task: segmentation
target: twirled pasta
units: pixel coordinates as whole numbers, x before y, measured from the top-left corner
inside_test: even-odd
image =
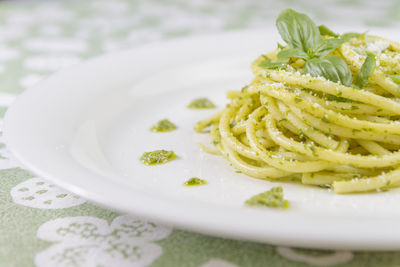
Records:
[[[366,87],[360,89],[333,82],[321,77],[313,77],[303,71],[304,61],[300,59],[291,61],[285,70],[262,68],[259,63],[266,58],[274,61],[282,48],[260,57],[252,65],[252,70],[255,75],[254,80],[240,91],[228,92],[229,104],[220,112],[196,124],[195,131],[202,132],[209,126],[212,142],[221,155],[225,156],[235,168],[248,175],[256,178],[274,180],[292,180],[307,184],[331,187],[335,193],[360,192],[385,189],[400,186],[400,99],[400,86],[391,80],[390,75],[400,74],[400,44],[378,37],[361,35],[346,42],[330,54],[344,59],[355,77],[366,57],[366,52],[374,52],[377,65]]]

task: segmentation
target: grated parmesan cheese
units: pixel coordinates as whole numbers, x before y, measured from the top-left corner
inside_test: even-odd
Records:
[[[367,43],[366,51],[373,53],[376,55],[382,54],[381,53],[382,51],[388,48],[390,44],[387,42],[382,40],[378,40],[376,41]]]

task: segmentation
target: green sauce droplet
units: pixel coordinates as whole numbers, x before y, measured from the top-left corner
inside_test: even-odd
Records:
[[[144,164],[149,165],[154,165],[166,163],[175,159],[178,156],[173,152],[175,151],[159,150],[155,150],[155,151],[143,153],[140,159]]]
[[[200,98],[192,101],[187,107],[193,109],[211,109],[216,107],[215,104],[208,99],[206,98]]]
[[[167,119],[163,119],[158,122],[150,128],[150,131],[155,132],[169,132],[174,130],[178,127],[176,125],[171,122]]]
[[[194,178],[191,178],[184,183],[184,185],[189,186],[195,186],[204,185],[208,183],[207,181],[196,177],[192,177]]]
[[[282,187],[278,186],[280,187],[274,187],[270,189],[271,190],[259,194],[252,197],[245,202],[246,205],[253,206],[264,206],[277,208],[281,208],[285,209],[289,208],[290,204],[288,201],[283,199],[283,191]]]

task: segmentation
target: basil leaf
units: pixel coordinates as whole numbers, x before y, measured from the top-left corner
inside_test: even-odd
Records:
[[[389,76],[396,84],[400,84],[400,75],[389,75]]]
[[[307,53],[309,51],[321,40],[321,36],[319,30],[315,24],[307,15],[297,12],[292,9],[285,9],[279,16],[276,21],[276,25],[281,36],[283,40],[293,48],[298,48],[302,50]]]
[[[351,32],[347,33],[345,33],[340,36],[340,39],[344,40],[344,42],[346,42],[353,38],[356,38],[362,35],[363,35],[363,34]]]
[[[374,54],[370,53],[369,52],[357,76],[355,84],[356,85],[360,88],[364,87],[368,82],[369,81],[369,77],[373,74],[376,64],[375,58]]]
[[[305,67],[304,65],[304,70],[312,76],[317,77],[323,77],[333,82],[340,82],[346,86],[351,86],[352,82],[352,74],[348,66],[344,60],[338,57],[332,56],[333,57],[321,58],[314,58],[306,62]]]
[[[331,30],[327,27],[324,25],[320,25],[318,28],[321,35],[325,35],[335,37],[339,37],[339,35]]]
[[[307,53],[306,53],[302,50],[298,48],[293,48],[291,49],[283,50],[278,53],[278,56],[277,54],[278,59],[287,59],[293,57],[301,58],[305,60],[308,60],[309,58]]]
[[[270,58],[264,57],[266,59],[260,63],[259,66],[260,67],[266,68],[269,69],[284,69],[288,66],[287,65],[288,60],[282,61],[284,60],[274,61],[274,62],[269,59]]]
[[[324,57],[344,43],[344,41],[343,40],[334,38],[335,39],[329,39],[323,40],[317,44],[313,51],[314,56],[320,57]]]

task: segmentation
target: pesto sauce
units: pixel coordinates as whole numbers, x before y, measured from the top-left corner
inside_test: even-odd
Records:
[[[195,186],[204,185],[208,183],[207,181],[196,177],[192,177],[194,178],[191,178],[184,183],[185,186]]]
[[[286,200],[283,199],[283,191],[282,187],[278,186],[280,187],[274,187],[270,189],[271,190],[259,194],[252,197],[245,202],[246,205],[253,206],[263,206],[286,209],[290,207],[290,203]]]
[[[178,127],[176,125],[171,122],[167,119],[163,119],[158,122],[150,128],[150,131],[155,132],[169,132],[174,130]]]
[[[297,103],[301,102],[302,100],[303,99],[297,96],[294,97],[294,102]]]
[[[148,152],[144,152],[141,157],[140,160],[146,165],[154,165],[166,163],[175,159],[178,156],[173,152],[175,151],[160,150],[156,150],[154,151]]]
[[[328,95],[328,100],[332,101],[341,102],[349,103],[354,102],[350,99],[348,99],[343,97],[332,95]]]
[[[206,98],[200,98],[192,101],[187,107],[193,109],[211,109],[216,107],[215,104],[208,99]]]

